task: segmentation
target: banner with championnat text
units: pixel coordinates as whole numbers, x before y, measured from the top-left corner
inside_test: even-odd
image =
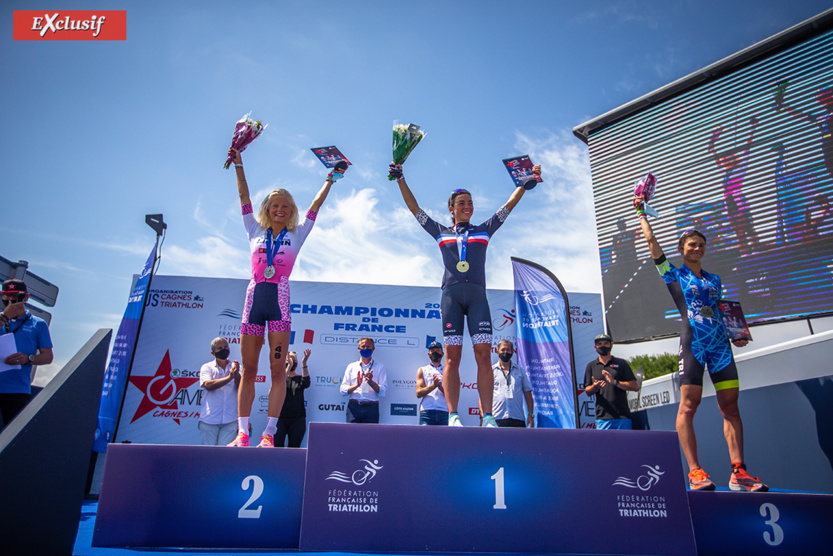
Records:
[[[534,263],[513,257],[512,262],[515,287],[516,321],[518,341],[517,346],[519,365],[527,369],[533,388],[533,395],[538,414],[538,426],[552,428],[576,428],[580,426],[577,410],[577,384],[572,350],[569,308],[567,295],[557,278],[545,268]]]
[[[345,422],[347,397],[338,390],[347,364],[358,360],[357,341],[366,335],[375,339],[374,360],[386,366],[388,389],[380,404],[380,423],[418,425],[419,400],[416,396],[416,369],[429,363],[426,346],[434,340],[443,341],[439,306],[441,291],[439,287],[423,287],[290,281],[292,322],[290,350],[296,351],[300,360],[305,349],[311,349],[309,364],[312,386],[305,391],[307,422]],[[197,422],[203,393],[199,385],[199,367],[212,359],[209,343],[218,335],[229,340],[232,360],[241,360],[239,339],[241,312],[248,280],[155,275],[138,342],[116,441],[137,443],[200,444]],[[600,294],[571,294],[573,320],[589,348],[579,352],[588,360],[593,357],[592,338],[602,330]],[[478,426],[479,416],[476,371],[470,341],[466,336],[461,366],[460,416],[465,426]],[[492,352],[500,339],[515,341],[515,319],[514,296],[512,290],[487,290],[494,332]],[[268,350],[263,349],[260,357],[251,422],[253,435],[259,435],[265,426],[269,387]]]
[[[155,244],[131,292],[127,306],[114,341],[109,364],[104,374],[98,419],[93,448],[97,452],[104,453],[114,435],[131,363],[131,359],[136,341],[153,266],[156,259],[157,244]]]

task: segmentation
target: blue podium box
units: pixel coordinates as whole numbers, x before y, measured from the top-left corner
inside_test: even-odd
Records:
[[[734,556],[749,555],[789,555],[830,553],[831,542],[827,536],[833,525],[833,496],[825,494],[708,492],[689,492],[689,502],[699,555],[730,554]]]
[[[306,449],[270,449],[125,444],[108,445],[92,545],[103,547],[267,548],[298,549],[306,456]]]
[[[534,429],[497,429],[310,423],[300,545],[302,551],[423,552],[511,552],[625,554],[695,554],[695,544],[676,433],[665,432]]]

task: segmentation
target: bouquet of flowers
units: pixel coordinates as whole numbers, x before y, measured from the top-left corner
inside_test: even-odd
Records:
[[[243,116],[236,124],[232,139],[231,147],[241,152],[245,150],[249,144],[261,134],[266,127],[261,121],[256,121],[250,118],[251,112]],[[229,154],[223,168],[226,169],[228,168],[233,159],[233,155]]]
[[[395,123],[393,127],[393,139],[392,143],[393,159],[394,164],[403,164],[414,149],[425,136],[425,132],[420,129],[420,126],[413,124],[404,125]],[[396,178],[389,174],[388,179],[392,181]]]
[[[650,173],[636,182],[634,190],[634,197],[642,197],[646,203],[652,198],[656,187],[656,179],[654,175]]]
[[[655,218],[658,218],[658,212],[652,207],[648,205],[648,201],[653,197],[656,190],[657,181],[655,176],[649,172],[646,176],[638,180],[637,181],[634,188],[634,197],[639,197],[643,199],[645,213]]]

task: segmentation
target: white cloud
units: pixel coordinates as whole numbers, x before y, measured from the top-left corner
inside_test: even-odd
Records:
[[[237,247],[247,245],[242,242],[237,242],[233,245],[221,237],[215,236],[204,236],[196,240],[196,248],[188,248],[177,245],[168,245],[162,252],[162,260],[160,264],[160,272],[166,274],[192,276],[206,276],[226,278],[248,278],[250,271],[249,267],[244,263],[250,259],[249,250]]]
[[[518,152],[528,152],[533,161],[542,165],[544,183],[527,193],[501,230],[489,256],[495,268],[490,268],[489,287],[500,288],[512,288],[512,267],[503,263],[511,256],[527,259],[542,265],[555,274],[568,291],[601,292],[601,280],[588,153],[585,146],[567,132],[542,138],[534,138],[518,133],[515,146]],[[512,236],[512,242],[504,241],[507,236]]]
[[[514,285],[509,257],[514,256],[534,261],[555,273],[569,291],[600,292],[601,284],[588,155],[585,146],[571,135],[563,133],[539,137],[517,134],[514,147],[519,152],[528,152],[535,162],[542,164],[545,182],[527,194],[498,233],[489,251],[487,274],[489,288],[511,289]],[[293,280],[426,286],[439,286],[442,273],[440,251],[403,205],[387,206],[383,201],[390,192],[377,188],[365,187],[339,191],[338,195],[331,195],[319,213],[315,226],[303,248],[292,275]],[[167,274],[247,278],[249,254],[243,239],[234,236],[229,240],[217,233],[197,239],[196,245],[168,247],[163,257],[163,270]],[[503,200],[502,193],[476,186],[478,206],[498,206]],[[438,222],[448,222],[448,214],[440,209],[425,208]],[[252,199],[261,199],[279,183],[253,193]],[[371,179],[355,181],[379,183],[379,175],[371,173]],[[198,207],[193,217],[204,220]]]
[[[365,188],[350,192],[324,207],[319,213],[315,228],[306,243],[292,276],[295,280],[412,285],[433,285],[438,283],[439,254],[432,258],[431,249],[434,244],[419,235],[425,235],[407,209],[398,207],[389,212],[378,209],[377,190]]]

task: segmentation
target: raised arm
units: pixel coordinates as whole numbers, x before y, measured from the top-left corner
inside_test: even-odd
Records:
[[[644,206],[644,200],[640,197],[635,197],[633,202],[639,218],[643,235],[648,243],[651,256],[655,259],[659,258],[664,254],[658,242],[655,237],[652,229],[645,213]]]
[[[415,215],[421,210],[413,194],[408,186],[402,173],[402,165],[391,164],[389,168],[389,174],[395,177],[404,201],[408,209]]]
[[[310,211],[317,213],[329,194],[330,189],[334,182],[333,175],[331,172],[326,179],[323,185],[316,195],[309,208],[309,212]]]
[[[241,201],[241,205],[251,204],[250,195],[243,168],[241,154],[237,149],[231,148],[229,150],[229,154],[233,154],[233,161],[235,168],[239,196]]]
[[[731,156],[720,156],[717,151],[716,146],[717,141],[722,134],[724,130],[723,126],[718,125],[713,131],[710,137],[707,148],[708,152],[710,153],[718,167],[730,169],[734,166]]]

